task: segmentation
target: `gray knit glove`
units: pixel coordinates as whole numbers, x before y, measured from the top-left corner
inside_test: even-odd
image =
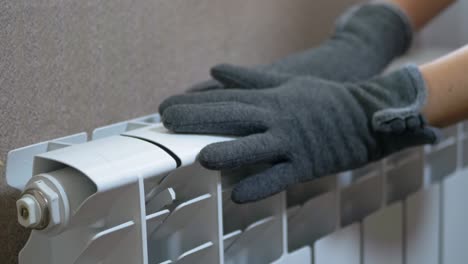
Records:
[[[379,73],[396,57],[404,53],[411,44],[412,34],[412,28],[406,16],[398,8],[388,4],[363,4],[354,7],[349,10],[338,19],[335,31],[330,38],[318,47],[288,56],[271,64],[259,66],[252,68],[260,72],[290,76],[308,75],[336,81],[356,81],[365,80]],[[199,83],[188,89],[192,91],[198,91],[225,88],[225,85],[213,80]],[[231,77],[230,87],[246,86],[261,87],[263,84],[249,78],[247,83],[242,76],[236,75]]]
[[[168,98],[160,106],[160,111],[164,125],[173,132],[230,135],[241,137],[237,140],[212,144],[205,147],[200,153],[198,159],[203,166],[209,169],[220,170],[236,168],[254,164],[265,163],[272,165],[268,169],[240,181],[232,190],[232,199],[239,204],[259,200],[284,190],[291,185],[345,170],[353,169],[407,147],[435,142],[437,138],[436,130],[428,126],[420,112],[426,97],[425,84],[417,67],[409,66],[391,74],[360,83],[342,83],[320,79],[308,76],[273,80],[277,86],[261,89],[224,89],[179,95]],[[231,75],[249,76],[253,73],[249,69],[235,68]],[[217,80],[224,84],[223,78]]]

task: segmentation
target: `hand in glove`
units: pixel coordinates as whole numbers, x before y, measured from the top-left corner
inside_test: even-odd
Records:
[[[238,183],[232,191],[232,199],[239,204],[259,200],[284,190],[290,185],[349,169],[353,169],[407,147],[435,142],[437,138],[434,128],[428,127],[420,111],[425,101],[426,93],[425,84],[417,68],[409,66],[391,74],[360,83],[340,83],[311,77],[281,78],[261,80],[272,85],[263,89],[225,89],[193,93],[170,97],[160,105],[160,111],[164,125],[174,132],[233,135],[242,137],[234,141],[217,143],[209,145],[200,152],[198,159],[205,168],[218,170],[230,169],[258,163],[270,163],[271,167]],[[226,71],[229,75],[254,76],[255,72],[248,69],[234,68],[232,72]],[[215,74],[214,78],[224,85],[225,79]]]
[[[298,53],[276,61],[272,64],[258,66],[252,69],[259,73],[282,75],[284,77],[301,76],[305,75],[318,77],[324,79],[338,81],[356,81],[365,80],[379,73],[396,57],[404,53],[410,45],[412,37],[412,29],[407,17],[396,7],[389,4],[363,4],[350,9],[338,19],[335,31],[330,38],[318,47]],[[248,86],[252,88],[264,87],[262,83],[254,82],[259,80],[253,80],[245,81],[242,75],[237,74],[228,77],[232,80],[228,83],[222,83],[212,80],[200,83],[189,88],[190,91],[197,91]]]

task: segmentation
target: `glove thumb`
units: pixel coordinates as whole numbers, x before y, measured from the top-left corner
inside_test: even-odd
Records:
[[[222,84],[215,80],[208,80],[198,83],[195,84],[187,88],[186,91],[188,93],[200,92],[212,90],[222,89],[224,88]]]
[[[216,66],[211,69],[211,74],[213,78],[223,84],[227,88],[254,89],[270,88],[281,84],[288,80],[291,76],[284,74],[272,72],[256,69],[252,69],[244,67],[236,66],[228,64],[221,64]]]

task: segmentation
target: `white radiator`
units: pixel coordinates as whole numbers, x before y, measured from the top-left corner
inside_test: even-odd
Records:
[[[238,178],[247,175],[256,169],[220,173],[204,169],[195,162],[196,155],[202,147],[210,143],[231,139],[227,137],[171,134],[162,127],[157,114],[96,129],[89,142],[85,133],[57,139],[14,150],[9,153],[6,173],[8,184],[24,192],[24,197],[18,201],[18,221],[23,225],[35,229],[19,256],[19,264],[150,263],[269,263],[362,264],[466,263],[468,239],[468,211],[465,205],[468,200],[468,171],[463,169],[468,163],[468,141],[462,124],[446,130],[447,138],[437,146],[409,150],[358,170],[330,176],[298,186],[272,197],[252,204],[238,205],[230,201],[230,189]]]

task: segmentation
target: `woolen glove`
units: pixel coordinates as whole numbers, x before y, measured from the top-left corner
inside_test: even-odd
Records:
[[[438,137],[435,129],[427,125],[421,113],[426,96],[426,87],[419,70],[412,65],[390,74],[360,83],[340,83],[308,76],[275,80],[278,86],[262,89],[247,90],[243,89],[224,89],[172,96],[159,105],[164,125],[173,132],[232,135],[241,137],[235,140],[207,145],[198,155],[199,162],[206,168],[216,170],[232,169],[254,164],[264,163],[271,164],[269,168],[242,180],[233,187],[232,200],[238,203],[255,201],[277,193],[296,183],[313,180],[319,177],[346,170],[353,169],[407,147],[436,142]],[[245,69],[245,73],[240,72],[242,68],[237,68],[232,74],[250,74],[250,70]],[[222,84],[224,79],[218,79]]]
[[[278,60],[271,64],[258,66],[252,68],[260,73],[277,74],[288,76],[308,75],[336,81],[356,81],[365,80],[379,73],[396,57],[404,53],[411,44],[412,36],[412,28],[405,14],[395,6],[388,4],[374,4],[364,4],[353,7],[343,14],[337,21],[335,30],[331,37],[319,46]],[[263,83],[258,84],[254,80],[250,79],[246,82],[242,76],[236,75],[230,78],[231,82],[227,84],[212,80],[199,83],[188,89],[192,91],[199,91],[224,88],[229,84],[228,88],[241,86],[262,87]]]

